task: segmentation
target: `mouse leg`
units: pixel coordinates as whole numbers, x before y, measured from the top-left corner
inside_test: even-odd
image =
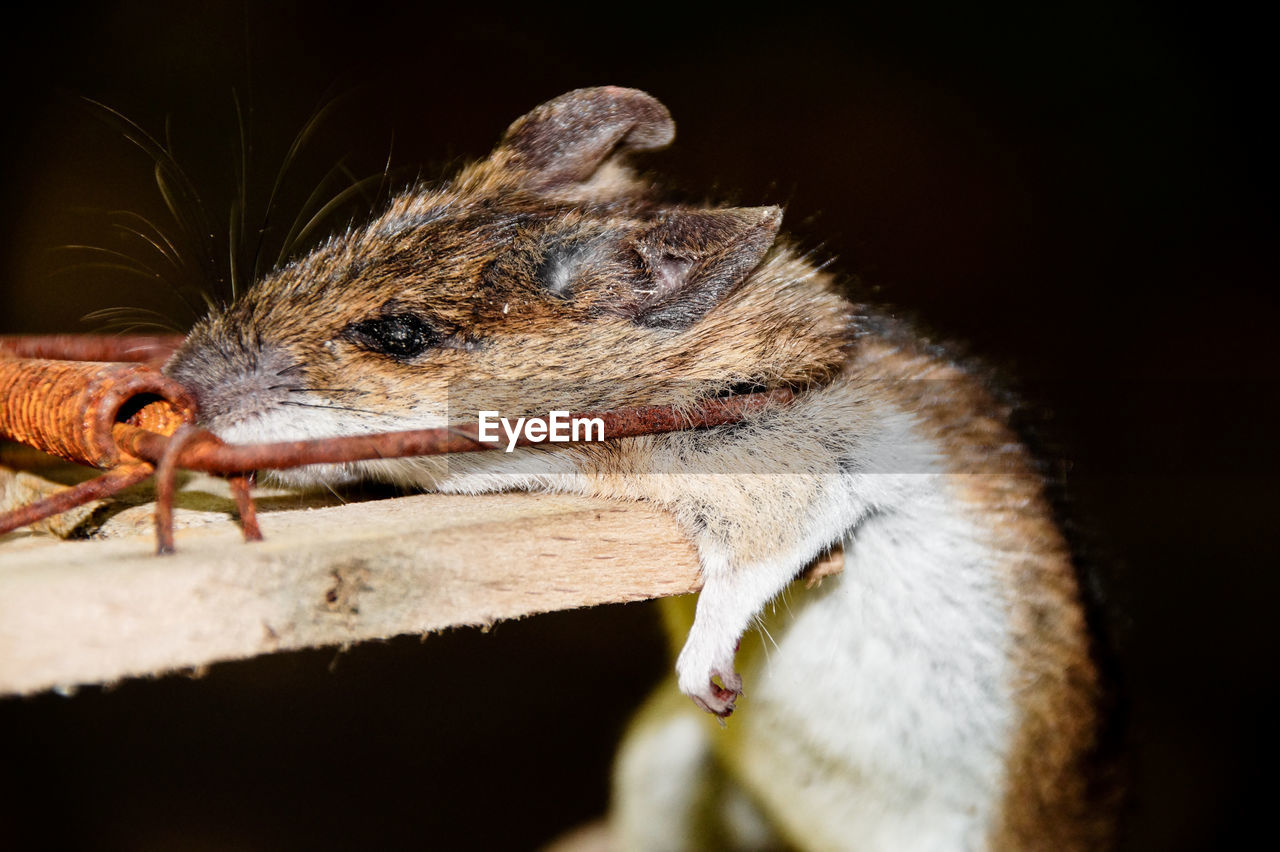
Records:
[[[583,480],[580,489],[588,493],[650,500],[670,510],[686,530],[698,551],[704,584],[697,601],[696,614],[676,666],[679,688],[704,710],[723,718],[731,714],[744,686],[733,665],[739,641],[756,616],[824,549],[840,539],[874,504],[875,489],[863,489],[858,478],[841,471],[839,452],[857,438],[828,431],[798,408],[757,418],[748,426],[716,433],[676,433],[640,444],[634,466],[654,472],[620,477],[607,469],[610,457],[601,455],[600,473]]]
[[[694,622],[675,664],[679,688],[704,710],[725,718],[734,711],[737,698],[743,693],[743,684],[734,662],[740,640],[755,618],[769,601],[775,598],[811,558],[814,547],[807,540],[767,559],[745,559],[743,549],[727,550],[722,541],[709,541],[703,535],[695,537],[701,557],[704,584],[698,598]]]
[[[722,718],[731,714],[744,686],[733,664],[739,641],[754,619],[821,550],[835,541],[866,511],[866,504],[853,493],[853,480],[835,473],[767,473],[689,474],[672,477],[664,500],[688,530],[699,552],[704,584],[697,601],[695,618],[676,663],[679,688],[701,708]]]

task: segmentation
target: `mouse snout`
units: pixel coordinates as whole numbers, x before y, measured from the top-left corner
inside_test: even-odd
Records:
[[[216,433],[228,427],[261,415],[288,402],[303,386],[303,366],[283,348],[249,341],[238,335],[216,335],[197,331],[192,334],[164,367],[165,373],[185,386],[197,398],[198,422]]]

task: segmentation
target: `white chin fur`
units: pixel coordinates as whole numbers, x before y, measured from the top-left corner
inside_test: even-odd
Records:
[[[240,444],[282,442],[433,428],[448,425],[443,413],[428,409],[414,411],[410,417],[384,416],[341,410],[326,410],[322,405],[337,403],[321,400],[311,406],[294,411],[278,408],[228,424],[212,423],[209,428],[227,443]],[[377,460],[309,466],[271,472],[269,478],[289,487],[302,488],[340,485],[365,480],[377,480],[398,484],[430,487],[447,473],[445,457],[422,458]]]

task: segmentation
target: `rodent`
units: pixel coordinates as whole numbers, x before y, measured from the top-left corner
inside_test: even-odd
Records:
[[[484,408],[512,416],[692,402],[746,388],[790,386],[798,398],[727,427],[606,442],[299,469],[280,476],[299,484],[373,478],[450,492],[559,491],[654,502],[673,512],[697,546],[705,585],[693,611],[669,601],[669,620],[684,640],[675,665],[677,689],[663,686],[640,716],[620,754],[610,832],[619,848],[667,849],[786,844],[805,849],[1093,849],[1108,845],[1112,824],[1087,771],[1099,737],[1101,683],[1069,554],[1028,453],[1009,428],[1007,409],[977,376],[913,330],[845,297],[831,275],[779,236],[781,209],[684,206],[664,202],[654,182],[631,169],[630,156],[670,144],[675,125],[660,102],[638,90],[604,87],[570,91],[515,121],[492,154],[439,187],[413,186],[367,224],[334,236],[199,322],[164,369],[198,395],[203,424],[229,441],[268,441],[473,423]],[[818,553],[843,540],[846,569],[810,591],[788,585]],[[767,643],[734,663],[739,641],[755,621],[768,629]],[[713,720],[731,713],[743,707],[724,731]]]

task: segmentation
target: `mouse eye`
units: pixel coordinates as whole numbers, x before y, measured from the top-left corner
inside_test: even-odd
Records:
[[[412,314],[395,314],[349,324],[343,331],[343,336],[366,349],[396,358],[413,358],[440,342],[440,334],[419,316]]]

